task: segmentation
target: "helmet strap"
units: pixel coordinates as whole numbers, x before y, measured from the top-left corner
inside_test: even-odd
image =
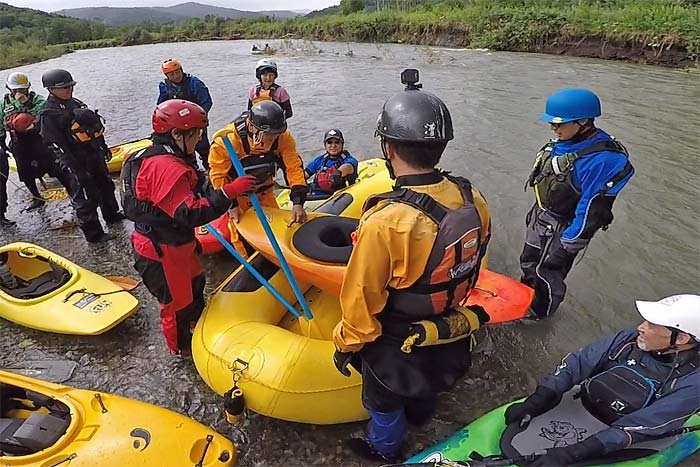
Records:
[[[382,150],[383,158],[384,158],[386,167],[389,173],[390,178],[393,180],[397,179],[396,178],[393,168],[389,158],[387,156],[387,152],[385,147],[386,141],[383,137],[381,138],[380,139],[380,145]]]

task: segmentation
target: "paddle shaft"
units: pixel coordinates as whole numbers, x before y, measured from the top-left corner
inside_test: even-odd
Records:
[[[223,247],[242,265],[281,303],[297,318],[301,317],[297,310],[286,300],[281,295],[251,264],[247,262],[223,236],[211,225],[208,223],[205,225],[208,230]]]
[[[286,261],[279,245],[264,214],[263,210],[255,193],[249,193],[249,199],[272,246],[279,261],[282,269],[294,293],[306,319],[309,320],[313,319],[312,314],[301,291],[298,286]],[[239,176],[245,176],[245,171],[231,143],[227,137],[222,137],[223,142],[233,166]]]

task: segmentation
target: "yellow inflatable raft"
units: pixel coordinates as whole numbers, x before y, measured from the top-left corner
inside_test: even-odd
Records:
[[[239,267],[215,291],[194,332],[192,343],[193,358],[198,371],[207,384],[220,395],[232,388],[233,375],[238,373],[247,406],[256,412],[275,418],[304,423],[329,424],[361,420],[368,417],[360,401],[361,379],[355,372],[349,379],[338,373],[332,362],[333,346],[331,339],[333,327],[341,320],[338,298],[306,283],[298,283],[314,316],[314,320],[297,319],[243,268]],[[375,159],[363,162],[364,176],[361,181],[336,194],[318,206],[316,212],[359,218],[364,202],[369,195],[390,190],[392,184],[382,159]],[[257,253],[249,260],[288,302],[295,304],[294,295],[284,275],[279,268]],[[277,199],[281,206],[286,206],[283,196]],[[252,210],[245,217],[254,217]]]
[[[66,334],[93,335],[102,333],[110,329],[133,314],[139,305],[136,298],[109,280],[83,268],[56,254],[36,245],[18,242],[6,245],[0,248],[0,260],[8,265],[14,283],[9,283],[5,280],[0,281],[0,317],[27,327],[45,331]]]
[[[6,372],[0,370],[0,465],[7,467],[23,466],[46,467],[106,467],[110,466],[185,467],[222,467],[234,465],[236,452],[231,442],[214,431],[180,414],[142,402],[95,391],[77,389],[45,382]]]
[[[313,319],[296,318],[241,266],[217,288],[195,329],[192,341],[193,358],[198,371],[206,383],[220,395],[232,388],[234,377],[243,392],[246,404],[253,411],[275,418],[304,423],[325,424],[343,423],[365,419],[367,415],[361,403],[361,378],[355,371],[349,379],[336,370],[332,361],[333,351],[332,330],[340,320],[341,312],[337,295],[303,282],[297,282],[313,315]],[[337,194],[317,208],[316,212],[358,218],[365,200],[369,195],[391,190],[391,181],[382,161],[377,166],[377,173]],[[286,278],[280,269],[257,252],[250,261],[284,298],[300,310]],[[288,223],[291,213],[274,210],[280,215],[269,221],[276,223]],[[240,222],[256,222],[255,213],[246,212]]]

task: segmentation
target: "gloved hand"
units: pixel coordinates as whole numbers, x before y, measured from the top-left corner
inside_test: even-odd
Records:
[[[336,171],[331,174],[330,179],[330,185],[333,190],[338,190],[344,188],[345,184],[342,175],[340,171]]]
[[[533,463],[529,464],[529,467],[553,467],[568,466],[584,460],[600,457],[605,453],[605,449],[602,443],[596,437],[592,436],[581,442],[564,447],[547,449],[546,454],[538,457]]]
[[[233,200],[238,197],[251,192],[255,189],[256,183],[256,178],[251,175],[245,175],[247,176],[238,177],[234,180],[222,186],[222,190],[228,199]]]
[[[110,150],[108,148],[103,151],[105,162],[109,162],[111,161],[113,156]]]
[[[354,355],[354,352],[344,352],[337,350],[334,352],[333,359],[334,363],[338,371],[343,375],[347,377],[351,376],[350,370],[347,368],[351,361]]]
[[[477,316],[480,326],[485,324],[485,323],[489,322],[490,318],[489,314],[488,314],[484,308],[478,305],[471,305],[466,307],[473,312]]]
[[[527,398],[523,402],[510,405],[505,412],[505,418],[506,424],[521,422],[527,415],[534,417],[543,414],[558,404],[562,397],[554,391],[543,386],[538,386],[535,392]]]

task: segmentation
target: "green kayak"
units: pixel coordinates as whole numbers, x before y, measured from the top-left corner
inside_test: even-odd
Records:
[[[471,453],[475,451],[482,456],[503,456],[510,459],[557,446],[564,446],[578,442],[608,427],[592,416],[573,395],[576,391],[571,391],[564,396],[560,405],[547,413],[532,419],[528,427],[522,430],[514,426],[506,427],[503,414],[510,403],[491,411],[463,428],[447,439],[409,458],[403,465],[420,464],[424,465],[449,466],[449,461],[469,461]],[[576,466],[665,467],[676,465],[700,448],[700,430],[637,444],[621,451],[613,458],[599,459]],[[695,415],[687,421],[686,426],[696,425],[700,424],[700,416]],[[498,465],[516,465],[514,464],[498,463]]]

